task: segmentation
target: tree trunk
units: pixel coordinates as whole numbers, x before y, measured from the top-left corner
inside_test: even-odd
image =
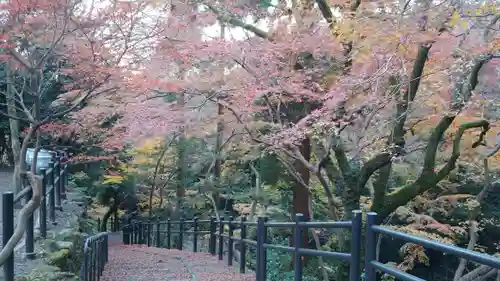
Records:
[[[215,148],[215,158],[216,156],[214,167],[214,172],[215,184],[213,192],[212,191],[212,196],[216,206],[219,208],[220,206],[220,192],[222,165],[221,152],[221,148],[223,141],[223,122],[220,120],[218,120],[217,125],[217,132]],[[218,104],[218,114],[219,119],[222,115],[223,111],[223,106],[220,104]]]
[[[219,191],[221,180],[222,164],[221,153],[223,142],[223,135],[224,125],[221,119],[223,114],[223,106],[221,103],[217,103],[218,108],[217,111],[217,131],[215,149],[215,155],[216,159],[215,160],[214,171],[215,185],[214,189],[212,193],[213,200],[218,208],[220,205],[220,193]],[[221,40],[225,40],[225,25],[220,21],[221,35]],[[217,100],[222,98],[218,95]]]
[[[258,170],[254,167],[252,163],[250,163],[250,167],[255,175],[255,191],[253,200],[252,200],[250,213],[248,218],[251,222],[252,221],[254,217],[256,212],[256,208],[261,196],[260,192],[261,186],[260,174]]]
[[[7,134],[6,130],[2,128],[1,130],[0,128],[0,157],[8,156],[8,151],[10,147],[9,146],[7,142],[8,138],[7,139]]]
[[[150,220],[152,218],[153,200],[154,190],[156,189],[156,185],[157,179],[159,173],[163,173],[163,166],[161,166],[161,162],[162,162],[167,150],[170,146],[170,144],[174,141],[175,137],[170,142],[170,143],[164,147],[163,147],[157,160],[153,176],[152,183],[150,188],[149,199],[149,207],[148,216]],[[162,197],[162,189],[164,188],[160,188],[160,204],[159,208],[161,208],[163,202]]]
[[[8,258],[13,252],[16,246],[23,236],[27,226],[27,219],[33,214],[40,204],[42,196],[42,177],[37,175],[36,174],[37,152],[39,149],[39,141],[36,141],[35,151],[31,168],[31,172],[27,173],[24,164],[24,160],[26,157],[26,152],[31,141],[39,129],[40,111],[40,102],[41,96],[37,92],[39,81],[38,73],[30,74],[30,87],[31,93],[35,99],[33,109],[33,116],[34,122],[30,126],[23,140],[18,158],[14,176],[21,182],[21,179],[26,176],[32,189],[32,197],[22,208],[18,213],[15,229],[12,236],[4,246],[0,252],[0,265],[3,265]]]
[[[389,194],[386,194],[383,199],[376,199],[381,201],[372,205],[371,210],[378,213],[378,219],[382,220],[399,207],[406,204],[418,195],[428,190],[433,187],[448,175],[455,167],[456,162],[460,155],[460,143],[465,131],[474,128],[483,128],[478,141],[476,143],[482,142],[482,138],[489,129],[489,123],[485,120],[480,120],[462,124],[459,128],[454,137],[451,157],[444,166],[437,172],[435,172],[436,164],[436,156],[438,151],[438,147],[446,130],[450,127],[455,117],[453,116],[448,116],[442,118],[439,124],[435,127],[427,144],[422,172],[415,182],[406,185]]]
[[[186,158],[185,160],[186,155],[185,151],[186,141],[184,126],[185,119],[181,120],[181,125],[179,138],[177,150],[178,156],[178,174],[177,172],[178,178],[176,192],[176,200],[177,202],[174,214],[176,218],[179,218],[185,192],[186,163]],[[182,116],[182,118],[184,117],[185,97],[185,93],[181,92],[179,95],[178,100],[179,109]]]
[[[21,178],[16,175],[20,175],[19,166],[19,161],[24,161],[24,159],[19,160],[20,158],[20,152],[21,148],[20,137],[19,121],[13,118],[9,119],[10,132],[11,146],[14,163],[13,188],[13,192],[16,194],[21,191],[22,185]],[[12,74],[10,67],[10,63],[6,66],[7,86],[7,109],[8,115],[15,117],[18,116],[16,108],[15,95],[12,83],[13,83]]]
[[[309,220],[311,215],[309,211],[310,197],[310,193],[308,189],[302,185],[298,183],[294,183],[292,187],[293,196],[292,203],[294,215],[299,213],[303,214],[305,220]],[[301,161],[297,160],[294,163],[294,168],[300,175],[306,185],[308,185],[310,180],[310,171]],[[304,158],[309,161],[311,154],[311,146],[310,139],[306,137],[302,142],[300,146],[300,151]],[[309,236],[308,231],[303,231],[302,242],[302,247],[307,248],[309,240]],[[306,264],[306,259],[303,257],[303,263]],[[295,243],[292,238],[292,246]],[[293,265],[293,259],[292,262]]]
[[[98,229],[102,232],[106,232],[107,230],[107,225],[108,221],[112,214],[114,214],[118,209],[119,204],[118,203],[117,201],[114,201],[113,204],[104,215],[102,219],[101,224]]]
[[[8,135],[7,133],[7,140],[8,146],[6,151],[8,164],[11,166],[15,166],[15,161],[13,151],[11,147],[12,141],[11,142],[12,137],[10,133],[10,131]]]

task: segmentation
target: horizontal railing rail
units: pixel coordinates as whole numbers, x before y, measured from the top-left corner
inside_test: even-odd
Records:
[[[348,262],[350,266],[349,281],[359,281],[361,277],[361,253],[362,215],[361,211],[354,211],[352,221],[328,222],[305,222],[303,214],[296,214],[294,222],[268,222],[267,217],[259,217],[256,222],[248,222],[244,216],[237,222],[231,217],[227,220],[222,219],[218,221],[214,218],[207,220],[199,220],[195,218],[191,220],[181,219],[177,221],[153,222],[131,222],[123,226],[123,244],[146,244],[151,247],[152,234],[155,236],[156,247],[160,247],[161,234],[166,234],[166,248],[171,249],[172,234],[178,234],[176,244],[178,250],[183,250],[184,234],[192,234],[193,251],[198,252],[198,236],[204,234],[209,234],[209,243],[208,250],[211,255],[218,255],[219,260],[224,260],[224,246],[227,241],[227,264],[232,267],[234,258],[233,245],[235,241],[240,242],[239,253],[239,273],[246,273],[246,257],[248,245],[256,249],[256,281],[265,281],[267,273],[267,248],[292,253],[294,258],[295,281],[302,280],[303,271],[302,256],[318,256],[338,259]],[[310,249],[306,248],[302,244],[303,232],[311,228],[346,229],[351,230],[351,251],[347,253]],[[268,232],[269,228],[293,228],[294,247],[275,245],[268,243]],[[248,239],[248,227],[256,227],[256,240]],[[208,231],[198,230],[201,224],[208,224]],[[234,236],[235,227],[239,227],[240,235]],[[192,230],[185,230],[188,224]],[[175,225],[177,230],[171,229]]]
[[[377,214],[370,211],[367,215],[366,233],[365,236],[366,241],[365,260],[365,281],[377,281],[377,270],[381,272],[392,276],[401,281],[424,281],[426,280],[400,270],[392,266],[384,264],[378,261],[376,255],[377,241],[378,235],[385,235],[403,241],[420,245],[426,248],[435,250],[444,253],[456,256],[473,262],[492,267],[492,269],[500,269],[500,258],[470,250],[455,246],[433,241],[417,236],[393,230],[389,228],[377,225]]]
[[[239,273],[246,273],[246,258],[248,247],[254,248],[256,253],[256,261],[255,270],[257,281],[265,281],[267,272],[266,264],[267,258],[266,249],[272,249],[291,253],[295,256],[293,261],[296,281],[302,280],[303,275],[301,257],[306,256],[318,256],[336,259],[349,262],[349,281],[361,281],[361,257],[362,215],[360,211],[354,211],[352,221],[339,221],[315,222],[305,221],[301,214],[296,214],[294,222],[269,222],[266,217],[259,217],[256,221],[248,222],[244,216],[239,221],[232,218],[217,220],[213,217],[209,220],[200,220],[196,218],[189,220],[181,219],[175,222],[169,219],[165,221],[129,222],[123,226],[123,244],[145,244],[152,246],[161,247],[162,234],[166,244],[166,248],[171,249],[173,234],[177,234],[176,249],[183,250],[184,234],[192,234],[192,251],[198,252],[199,235],[208,235],[208,252],[212,255],[217,255],[219,260],[223,260],[226,247],[228,265],[232,267],[234,255],[233,242],[239,242]],[[500,270],[500,258],[450,245],[444,244],[377,225],[376,213],[369,212],[366,219],[364,268],[365,274],[364,281],[377,281],[377,270],[403,281],[424,281],[426,280],[378,261],[376,256],[377,240],[377,235],[384,235],[412,243],[484,265]],[[349,253],[327,251],[305,248],[301,239],[303,232],[310,228],[345,229],[351,230],[351,244]],[[285,228],[293,230],[294,246],[274,245],[268,242],[268,232],[269,228]],[[248,239],[248,227],[256,227],[256,240]],[[238,229],[240,233],[235,236],[234,232]],[[209,229],[202,231],[201,226]]]
[[[110,233],[108,232],[102,232],[97,234],[86,239],[84,245],[84,253],[83,262],[80,271],[80,280],[85,281],[99,281],[103,273],[105,266],[109,259],[109,255],[108,248],[109,243],[108,237]]]
[[[47,238],[47,219],[52,225],[56,225],[56,210],[62,211],[61,203],[61,199],[66,198],[66,188],[68,184],[68,165],[62,162],[62,152],[54,155],[53,160],[49,164],[48,168],[41,168],[38,174],[43,176],[42,185],[42,198],[38,209],[39,215],[39,230],[41,238]],[[2,194],[2,241],[4,247],[12,236],[15,228],[14,220],[15,216],[14,209],[16,204],[22,204],[24,198],[24,205],[32,199],[32,188],[28,183],[24,188],[14,196],[13,192],[6,192]],[[28,216],[24,238],[25,252],[25,258],[30,259],[37,258],[34,251],[35,231],[34,213]],[[4,281],[13,281],[15,277],[14,264],[14,253],[12,253],[3,265],[4,277]],[[24,183],[28,182],[25,178]],[[48,220],[47,217],[47,208],[48,210]]]

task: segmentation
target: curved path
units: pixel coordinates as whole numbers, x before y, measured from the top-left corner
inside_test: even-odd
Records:
[[[229,267],[215,257],[209,254],[149,247],[142,245],[110,245],[109,254],[109,261],[105,268],[101,281],[194,281],[255,281],[255,276],[251,274],[239,274],[236,267]]]

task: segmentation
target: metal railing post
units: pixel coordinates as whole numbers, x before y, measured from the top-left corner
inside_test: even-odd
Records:
[[[5,247],[8,242],[13,235],[14,227],[14,196],[12,192],[5,192],[2,196],[2,231],[3,247]],[[14,253],[12,252],[6,260],[3,265],[4,279],[6,281],[14,281]]]
[[[170,219],[167,219],[167,231],[166,229],[167,235],[167,249],[170,249],[171,247],[171,223]]]
[[[39,209],[39,216],[40,234],[41,238],[46,238],[47,236],[47,206],[46,193],[47,187],[46,185],[47,181],[46,172],[46,168],[42,168],[41,170],[42,180],[42,188],[41,201]]]
[[[228,239],[228,250],[227,248],[228,254],[228,259],[227,264],[228,262],[228,266],[232,266],[233,260],[233,242],[234,242],[232,238],[234,229],[233,218],[231,215],[228,220],[228,234],[229,238]]]
[[[102,262],[102,242],[100,238],[96,240],[96,251],[97,259],[95,271],[96,271],[97,281],[100,281],[101,270]]]
[[[296,223],[294,231],[294,270],[295,281],[302,281],[303,270],[302,257],[299,252],[299,250],[303,247],[302,242],[303,229],[299,226],[300,222],[304,221],[304,215],[298,212],[295,216],[295,223]]]
[[[105,262],[106,264],[109,260],[109,238],[107,234],[104,239],[105,239]]]
[[[57,225],[57,223],[55,217],[55,196],[54,177],[54,162],[50,161],[52,162],[49,162],[49,178],[47,182],[51,184],[51,186],[49,194],[49,219],[53,225]]]
[[[54,164],[53,183],[55,190],[55,200],[56,208],[60,211],[62,211],[61,197],[61,182],[60,172],[61,164],[59,160],[60,159],[55,160],[57,161],[55,165]]]
[[[151,230],[152,225],[151,220],[148,219],[147,224],[147,246],[150,247],[151,245],[151,234],[152,228]]]
[[[211,217],[210,220],[210,228],[209,247],[209,252],[211,255],[215,255],[216,253],[216,219],[215,217]]]
[[[35,258],[34,247],[34,218],[33,216],[34,212],[32,212],[27,218],[25,234],[25,258],[28,259],[33,259]],[[25,203],[28,204],[28,203],[32,198],[33,192],[31,188],[29,188],[25,198]]]
[[[122,240],[123,244],[127,245],[131,244],[130,237],[130,225],[128,224],[123,227],[122,238]]]
[[[138,222],[138,244],[144,244],[144,233],[143,224],[142,222]]]
[[[84,262],[83,266],[82,275],[83,281],[88,281],[89,279],[89,258],[88,254],[85,254],[84,258]]]
[[[369,212],[367,215],[366,223],[365,240],[366,244],[365,245],[365,261],[364,259],[365,267],[365,281],[376,281],[376,269],[371,265],[371,261],[376,261],[377,234],[373,231],[372,227],[377,225],[377,214],[373,212]]]
[[[137,244],[137,223],[134,221],[135,222],[131,222],[131,244]]]
[[[156,225],[156,247],[161,247],[160,239],[161,235],[161,228],[160,230],[161,225],[159,220],[158,218]]]
[[[267,217],[258,217],[257,224],[257,257],[256,264],[257,262],[256,269],[257,269],[256,276],[256,281],[266,281],[267,271],[267,255],[266,250],[263,245],[266,243],[267,237],[267,228],[265,224],[267,221]]]
[[[67,166],[65,163],[63,166],[62,161],[62,156],[59,160],[60,166],[60,171],[61,179],[60,183],[61,189],[61,198],[65,200],[67,199],[67,195],[66,193],[67,185],[66,187],[67,182],[66,177],[67,179]]]
[[[361,247],[362,225],[362,212],[359,210],[354,210],[353,213],[352,225],[351,246],[351,257],[350,266],[349,281],[361,281]]]
[[[183,241],[184,223],[184,218],[181,217],[179,221],[179,234],[178,238],[177,247],[178,250],[182,250],[183,248]]]
[[[218,238],[219,236],[218,243],[218,258],[219,260],[223,260],[224,241],[224,236],[223,238],[224,230],[224,218],[222,217],[220,217],[219,225],[219,229]]]
[[[195,217],[193,219],[193,252],[197,252],[198,250],[198,219],[199,218]]]
[[[246,238],[247,232],[246,221],[246,217],[241,217],[240,234],[240,239],[241,237],[240,244],[240,261],[239,259],[240,267],[240,273],[244,274],[245,273],[246,261],[246,244],[244,241]]]
[[[90,270],[91,272],[91,280],[93,281],[97,280],[96,274],[96,270],[95,270],[97,263],[98,256],[97,255],[97,249],[96,244],[94,241],[92,244],[91,250],[92,248],[92,262]]]
[[[134,232],[135,240],[134,244],[141,244],[141,226],[140,222],[136,221],[134,224]]]
[[[98,281],[99,279],[99,274],[98,269],[100,261],[99,250],[98,239],[96,239],[94,243],[95,260],[93,270],[95,278],[94,280]]]

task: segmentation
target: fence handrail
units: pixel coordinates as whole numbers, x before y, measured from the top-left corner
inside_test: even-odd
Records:
[[[151,247],[152,226],[156,225],[155,231],[157,246],[159,247],[160,233],[167,233],[167,248],[171,247],[171,234],[178,234],[177,249],[182,251],[183,235],[188,233],[193,235],[193,251],[197,252],[197,234],[209,234],[209,253],[215,257],[217,251],[219,261],[224,259],[224,239],[227,243],[227,262],[230,267],[233,263],[233,242],[240,241],[239,261],[240,273],[246,273],[246,254],[247,246],[251,246],[256,249],[256,281],[265,281],[267,273],[267,249],[273,249],[288,252],[294,254],[295,280],[302,280],[303,271],[302,256],[316,256],[333,258],[349,262],[350,268],[349,281],[359,281],[361,277],[360,257],[361,253],[362,211],[354,211],[352,221],[326,222],[307,222],[302,214],[295,214],[295,222],[268,222],[267,217],[258,217],[256,222],[248,221],[243,216],[238,222],[232,218],[216,220],[215,216],[208,220],[199,220],[195,217],[191,220],[180,219],[174,220],[167,219],[166,222],[154,221],[143,222],[130,220],[123,226],[123,244],[146,244]],[[302,245],[303,231],[312,228],[335,228],[350,229],[352,234],[350,253],[328,251],[316,249],[309,249]],[[278,245],[268,243],[267,234],[269,228],[291,228],[294,233],[294,247]],[[247,239],[247,226],[257,227],[257,235],[256,240]],[[200,223],[209,223],[209,231],[199,231],[198,227]],[[241,228],[239,237],[234,236],[235,225]],[[185,230],[185,224],[192,224],[193,230]],[[178,231],[172,231],[172,225],[178,225]],[[166,224],[167,231],[161,231],[161,226]],[[226,233],[225,226],[229,226]],[[218,243],[218,252],[215,248]]]
[[[41,168],[39,174],[43,176],[42,187],[42,196],[40,204],[37,209],[40,213],[39,220],[40,235],[43,239],[47,237],[47,200],[48,202],[48,214],[49,220],[53,225],[57,225],[55,214],[55,210],[62,211],[61,202],[61,198],[65,198],[66,187],[68,183],[68,165],[61,162],[61,155],[56,155],[49,164],[49,169]],[[3,192],[3,198],[4,204],[2,212],[3,244],[4,247],[12,236],[14,231],[14,219],[15,215],[14,210],[14,205],[23,201],[24,198],[26,202],[32,199],[32,186],[26,186],[14,196],[12,192]],[[30,259],[35,259],[36,255],[34,251],[34,212],[27,219],[25,234],[25,258]],[[14,281],[15,272],[14,270],[13,251],[7,262],[3,263],[4,281]],[[46,199],[48,194],[49,200]],[[46,187],[50,184],[50,188]]]
[[[398,231],[385,227],[377,225],[377,214],[373,212],[367,212],[366,232],[365,271],[365,281],[376,281],[376,269],[403,281],[426,281],[423,279],[415,276],[391,266],[378,262],[376,254],[376,246],[378,235],[385,235],[406,242],[412,243],[444,253],[453,255],[470,261],[479,263],[500,270],[500,258],[494,257],[490,255],[452,245],[442,243],[434,241],[417,236]]]
[[[17,203],[26,196],[31,190],[31,186],[29,186],[22,189],[22,190],[15,195],[13,201],[15,205]]]
[[[15,195],[14,200],[14,204],[18,203],[19,201],[25,197],[30,192],[32,188],[31,186],[24,187],[21,191],[16,194]],[[45,194],[42,194],[45,196],[50,193],[50,191],[55,187],[52,185],[48,185],[51,187],[47,190],[46,190]],[[51,169],[47,170],[46,171],[44,175],[45,177],[45,174],[50,173]],[[65,172],[66,171],[61,171],[61,174]],[[56,181],[60,180],[58,179],[60,178],[56,178]]]
[[[84,244],[84,254],[91,249],[89,245],[96,240],[103,237],[103,236],[107,236],[113,232],[101,232],[99,233],[86,238]]]
[[[83,281],[92,281],[99,280],[109,259],[109,240],[108,240],[110,232],[100,232],[85,239],[83,252],[84,256],[83,262],[80,269],[80,279]]]
[[[266,271],[266,249],[273,249],[293,253],[296,257],[307,256],[318,256],[334,258],[350,262],[349,280],[359,281],[361,277],[361,244],[360,239],[362,230],[361,211],[354,211],[353,221],[312,221],[304,221],[302,214],[297,214],[295,222],[268,222],[266,217],[259,217],[256,222],[248,221],[243,217],[239,220],[233,220],[233,218],[216,220],[213,216],[210,220],[198,220],[196,217],[190,220],[185,219],[160,221],[130,221],[123,226],[123,236],[124,244],[146,244],[151,247],[151,235],[156,235],[156,246],[159,247],[160,233],[167,233],[167,249],[171,246],[171,234],[178,234],[177,249],[182,251],[183,243],[183,234],[193,234],[193,251],[197,252],[197,234],[209,234],[209,253],[213,255],[218,254],[218,259],[223,260],[225,241],[227,245],[227,262],[231,267],[233,256],[233,241],[240,241],[240,273],[245,273],[246,247],[250,246],[257,249],[256,281],[265,281]],[[376,213],[368,212],[366,220],[364,268],[365,274],[365,281],[377,281],[377,270],[403,281],[426,281],[423,279],[378,261],[376,256],[377,242],[377,235],[386,235],[407,242],[418,244],[431,249],[439,251],[495,268],[500,270],[500,258],[455,246],[441,243],[381,226],[376,223]],[[353,234],[351,238],[351,252],[347,253],[327,251],[303,248],[301,244],[301,230],[312,228],[336,228],[351,229]],[[266,243],[268,228],[285,228],[294,230],[294,240],[298,242],[293,246],[285,246]],[[294,262],[295,272],[295,280],[302,280],[302,264],[300,259],[295,258]],[[257,240],[247,239],[247,226],[257,227]],[[210,231],[199,230],[198,226],[203,223],[209,223]],[[240,226],[240,236],[234,236],[235,226]],[[185,230],[186,223],[192,225],[192,230]],[[172,225],[178,225],[178,230],[173,230]],[[166,223],[167,229],[161,229]]]

